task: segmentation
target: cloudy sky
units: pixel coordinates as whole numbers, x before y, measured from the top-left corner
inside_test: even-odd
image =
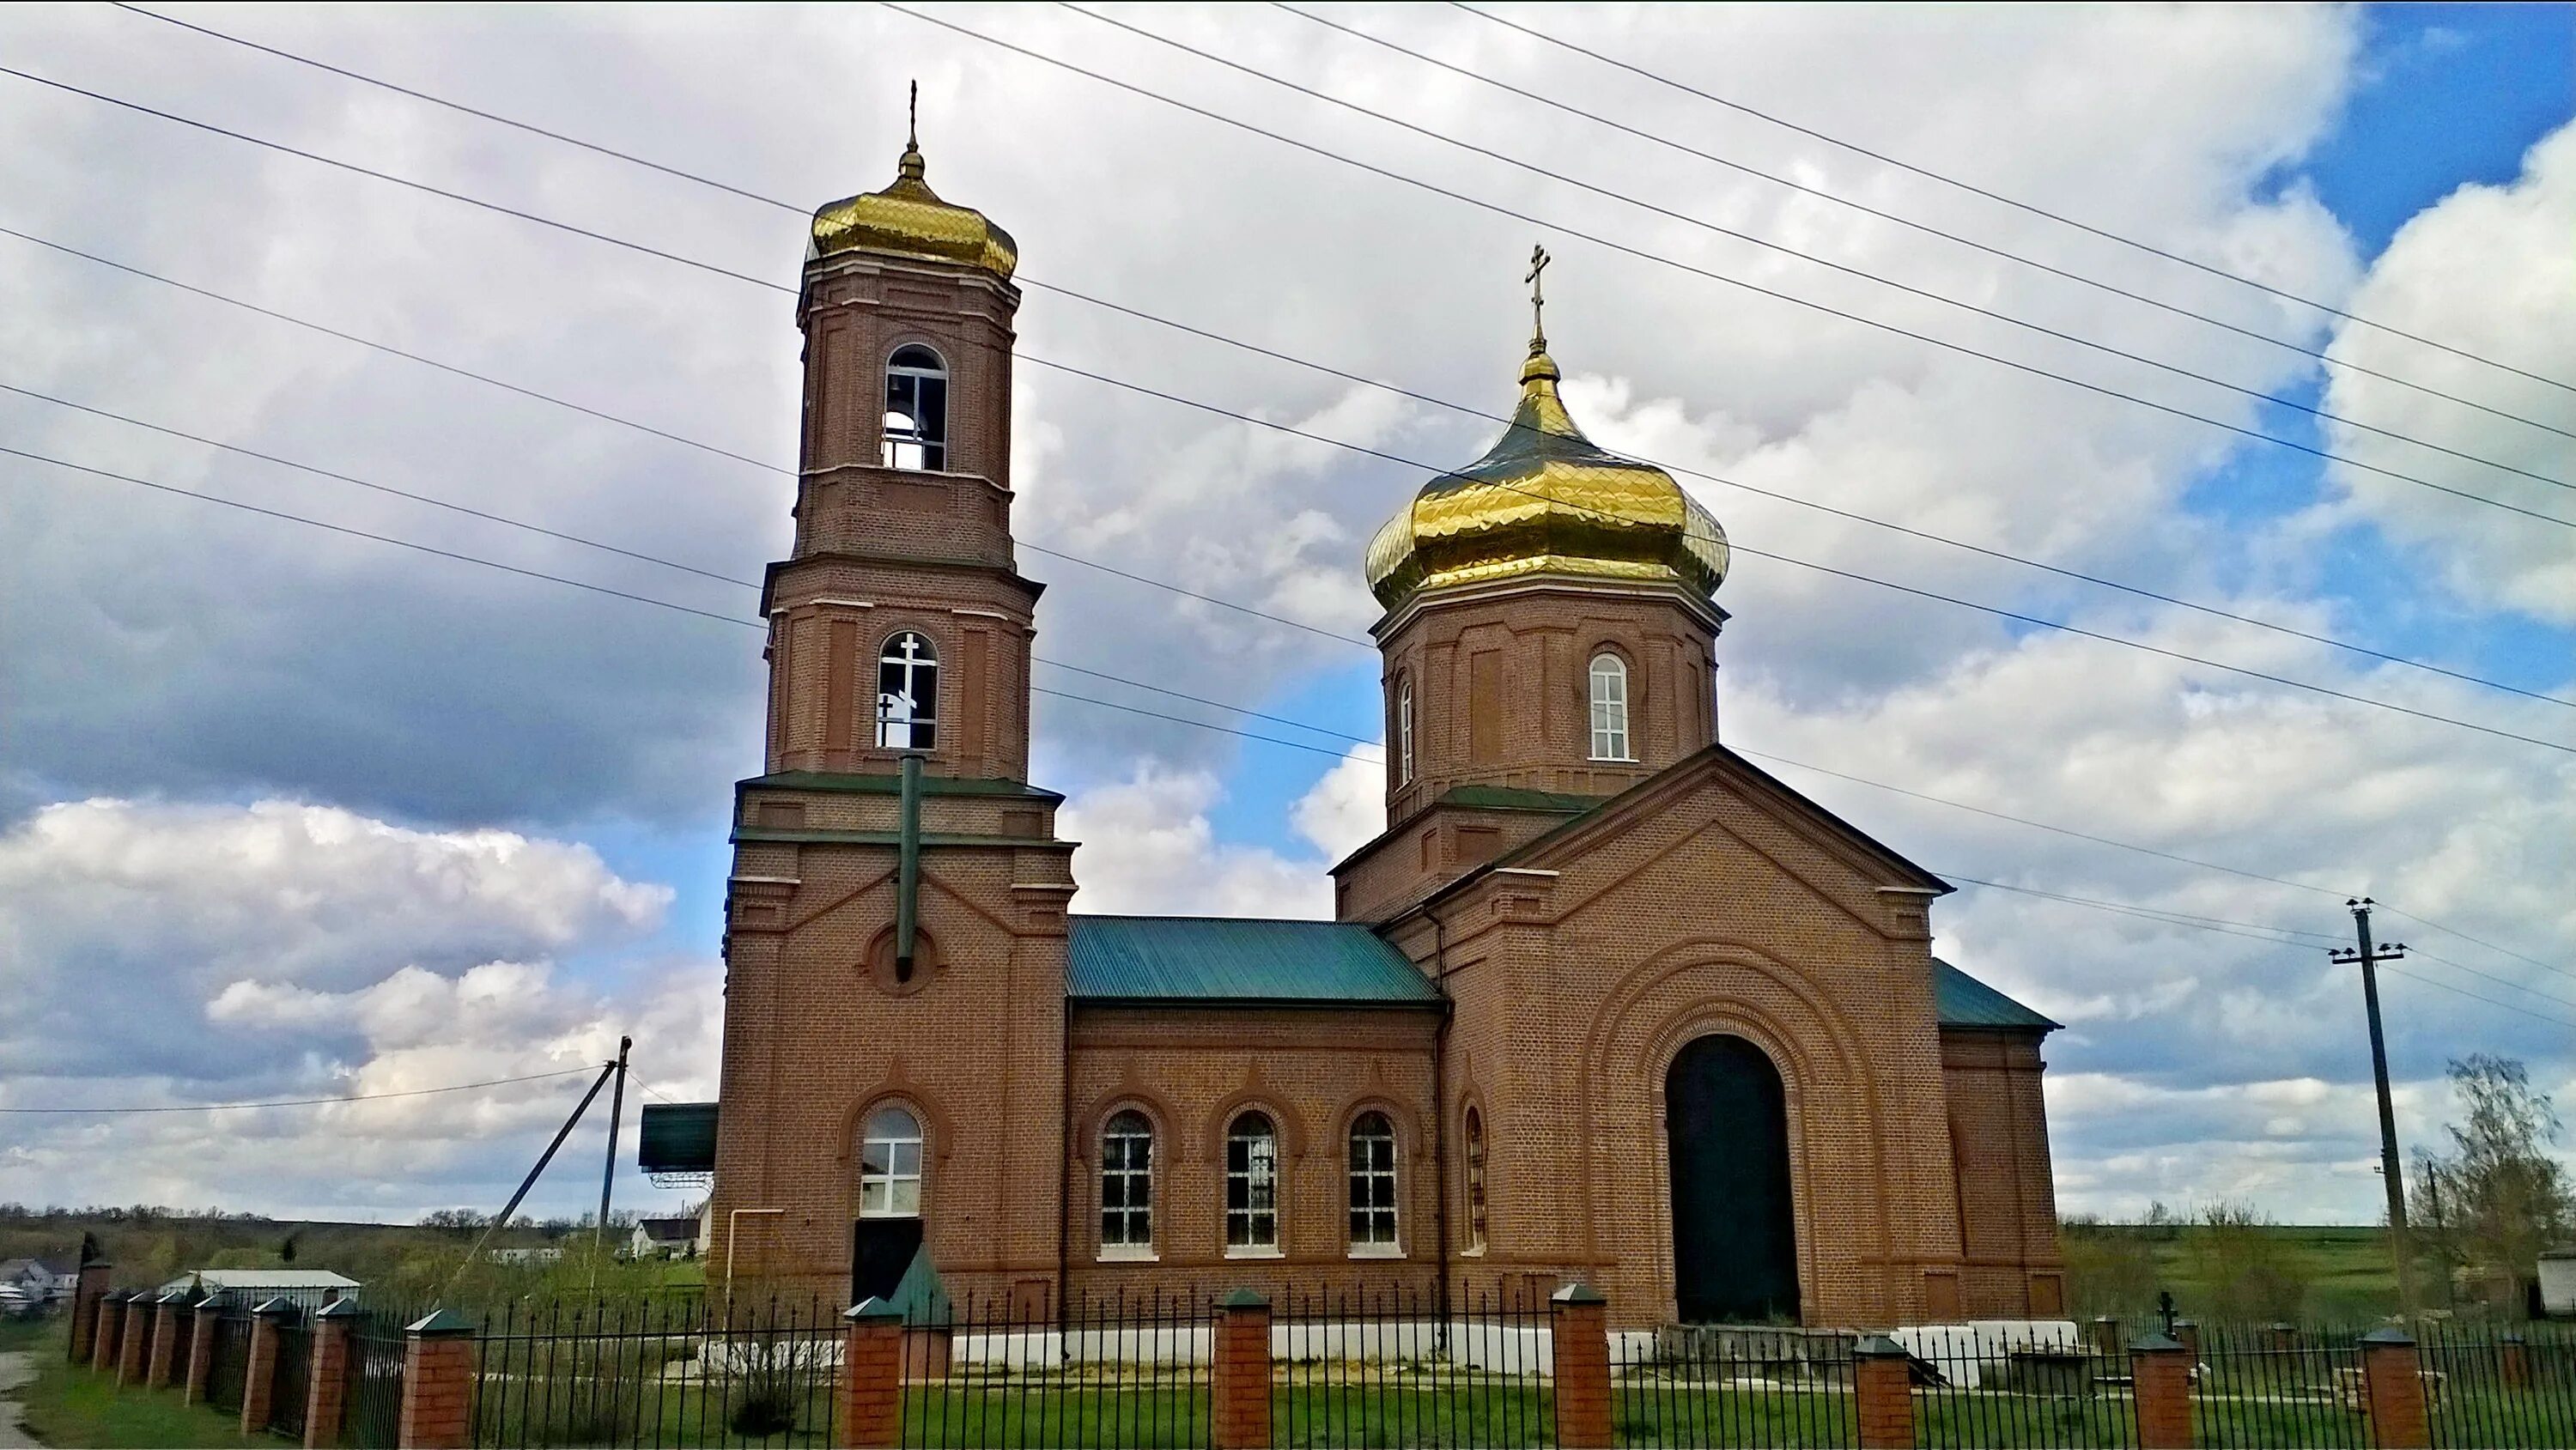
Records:
[[[1021,239],[1024,354],[1435,464],[1473,457],[1512,398],[1530,244],[1551,248],[1549,330],[1575,412],[1599,440],[1680,469],[1739,544],[1720,688],[1723,738],[1963,887],[1936,910],[1939,951],[2067,1023],[2048,1054],[2062,1203],[2112,1214],[2229,1197],[2296,1221],[2369,1221],[2380,1203],[2357,982],[2323,955],[2365,890],[2416,953],[2386,985],[2404,1136],[2434,1139],[2447,1057],[2500,1051],[2576,1089],[2576,513],[2576,267],[2576,64],[2564,9],[1557,8],[1501,12],[1773,116],[2208,265],[2197,270],[1657,84],[1454,8],[1305,7],[1326,20],[1633,128],[1617,131],[1280,8],[938,8],[951,30],[890,8],[175,8],[187,20],[725,183],[702,186],[102,4],[0,12],[0,65],[706,263],[670,261],[14,77],[0,88],[0,446],[334,525],[340,533],[0,454],[0,1107],[153,1106],[382,1092],[581,1070],[629,1033],[651,1094],[712,1096],[728,783],[758,769],[761,664],[745,586],[789,540],[802,210],[888,180],[916,77],[932,183]],[[1042,696],[1034,778],[1065,792],[1086,909],[1326,913],[1325,864],[1376,829],[1375,671],[1359,548],[1421,473],[1036,365],[1015,398],[1022,538],[1314,625],[1288,629],[1034,552],[1044,654],[1321,728],[1237,716],[1050,668],[1041,686],[1305,742],[1299,750]],[[495,1089],[290,1110],[0,1118],[0,1201],[145,1201],[363,1218],[500,1202],[581,1088],[572,1074]],[[2436,666],[2450,676],[1925,541],[1812,503]],[[1805,568],[1814,563],[2359,697],[2361,704]],[[1464,406],[1448,409],[1107,310],[1074,292]],[[597,1132],[533,1203],[573,1212],[591,1199]],[[358,479],[689,566],[671,568],[358,486]],[[1043,56],[1381,168],[1377,174],[1060,67]],[[1173,48],[1168,39],[1423,128],[1412,132]],[[2151,849],[2147,855],[1933,803],[1924,795]],[[1855,201],[1996,249],[1951,242],[1827,199]],[[627,1172],[623,1204],[677,1205]],[[511,574],[359,535],[495,560]]]

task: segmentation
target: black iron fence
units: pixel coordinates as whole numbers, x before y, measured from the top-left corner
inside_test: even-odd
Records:
[[[831,1445],[835,1423],[837,1376],[845,1333],[838,1306],[819,1300],[728,1307],[693,1298],[585,1305],[512,1306],[482,1320],[473,1431],[476,1445],[491,1447],[651,1447]]]
[[[2278,1324],[2194,1327],[2181,1334],[2187,1346],[2197,1346],[2193,1371],[2195,1431],[2203,1444],[2264,1450],[2368,1450],[2374,1441],[2361,1396],[2360,1328],[2320,1329]]]
[[[966,1447],[1190,1447],[1210,1444],[1210,1355],[1214,1323],[1210,1295],[1183,1292],[1100,1298],[1061,1320],[1024,1301],[971,1299],[929,1306],[908,1316],[901,1335],[902,1445],[920,1450],[962,1450]]]
[[[1549,1312],[1543,1301],[1525,1299],[1510,1308],[1498,1292],[1442,1299],[1430,1291],[1405,1286],[1292,1294],[1273,1305],[1272,1444],[1283,1447],[1470,1446],[1512,1447],[1552,1445],[1556,1437],[1549,1376],[1551,1348]]]
[[[422,1316],[409,1310],[388,1306],[367,1308],[350,1321],[348,1380],[344,1410],[343,1439],[354,1450],[395,1450],[397,1440],[406,1351],[405,1327]]]
[[[302,1442],[310,1384],[312,1322],[309,1315],[298,1309],[275,1317],[276,1344],[267,1428],[272,1432]]]
[[[237,1416],[242,1408],[252,1320],[246,1307],[226,1304],[217,1310],[209,1345],[209,1365],[204,1385],[205,1402],[214,1409]]]
[[[1853,1334],[1774,1327],[1675,1326],[1649,1331],[1611,1333],[1612,1428],[1619,1444],[1693,1450],[1697,1447],[1847,1447],[1859,1443],[1853,1396]]]

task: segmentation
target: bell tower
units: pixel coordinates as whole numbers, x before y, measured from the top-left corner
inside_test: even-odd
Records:
[[[725,942],[727,969],[722,1105],[717,1131],[714,1258],[750,1283],[852,1303],[932,1273],[951,1291],[1007,1295],[1041,1313],[1054,1294],[1061,1180],[1063,994],[1071,845],[1055,838],[1056,794],[1028,786],[1029,663],[1039,585],[1017,574],[1010,524],[1010,421],[1016,245],[1000,227],[932,191],[916,135],[887,188],[825,205],[814,215],[797,310],[804,343],[804,403],[793,549],[765,577],[769,683],[764,773],[738,784]]]

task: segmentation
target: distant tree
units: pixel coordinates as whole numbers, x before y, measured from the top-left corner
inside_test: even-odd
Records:
[[[2191,1306],[2197,1315],[2222,1322],[2248,1323],[2298,1320],[2306,1307],[2309,1285],[2294,1247],[2279,1234],[2270,1218],[2249,1206],[2220,1201],[2204,1208],[2184,1244],[2193,1279],[2202,1287],[2202,1303]]]
[[[2450,1153],[2419,1153],[2410,1219],[2426,1254],[2444,1267],[2507,1276],[2517,1287],[2536,1275],[2538,1254],[2567,1241],[2576,1228],[2576,1203],[2565,1170],[2548,1150],[2560,1137],[2561,1125],[2549,1096],[2532,1088],[2525,1065],[2518,1060],[2480,1054],[2450,1062],[2448,1074],[2463,1119],[2446,1125]]]
[[[479,1230],[490,1223],[490,1216],[468,1208],[450,1208],[430,1211],[419,1219],[420,1227],[462,1233]]]
[[[2061,1221],[2061,1248],[2065,1259],[2069,1310],[2080,1319],[2106,1314],[2124,1317],[2139,1313],[2153,1304],[2160,1276],[2155,1242],[2150,1230],[2138,1225],[2106,1224],[2094,1215],[2073,1215]]]

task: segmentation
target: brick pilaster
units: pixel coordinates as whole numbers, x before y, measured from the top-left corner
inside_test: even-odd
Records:
[[[1211,1345],[1211,1434],[1214,1450],[1268,1450],[1272,1443],[1271,1390],[1271,1310],[1267,1300],[1253,1291],[1237,1289],[1220,1299]]]
[[[2182,1346],[2186,1355],[2187,1362],[2195,1372],[2203,1362],[2203,1346],[2201,1329],[2196,1321],[2186,1318],[2179,1319],[2174,1323],[2172,1335]]]
[[[193,1296],[186,1289],[174,1289],[154,1300],[152,1338],[148,1351],[145,1384],[152,1389],[174,1385],[183,1366],[179,1355],[183,1309]]]
[[[352,1335],[358,1310],[353,1301],[342,1299],[324,1306],[312,1318],[303,1445],[309,1450],[327,1450],[340,1444],[352,1362]]]
[[[124,1312],[125,1291],[110,1291],[101,1297],[95,1315],[95,1325],[89,1365],[100,1372],[113,1372],[119,1351]]]
[[[190,1329],[186,1371],[183,1383],[183,1402],[192,1405],[205,1401],[211,1376],[214,1340],[220,1317],[220,1309],[214,1297],[209,1295],[194,1306],[190,1315]]]
[[[2137,1450],[2196,1450],[2191,1383],[2192,1357],[2180,1341],[2160,1335],[2150,1335],[2129,1344],[2137,1434]]]
[[[146,1368],[151,1331],[152,1299],[148,1294],[138,1290],[124,1303],[116,1367],[116,1384],[120,1388],[141,1382]]]
[[[273,1298],[254,1307],[241,1404],[240,1432],[245,1436],[264,1433],[271,1414],[280,1332],[285,1317],[293,1312],[293,1306],[282,1298]]]
[[[902,1312],[880,1298],[871,1298],[847,1311],[838,1407],[839,1445],[852,1450],[881,1450],[901,1444],[905,1339]]]
[[[108,1293],[112,1265],[102,1262],[84,1264],[79,1267],[70,1316],[69,1347],[71,1362],[77,1365],[92,1364],[96,1353],[100,1304]]]
[[[2527,1341],[2519,1334],[2506,1333],[2498,1339],[2498,1371],[2500,1384],[2504,1390],[2515,1393],[2528,1392],[2532,1387],[2532,1373]]]
[[[1577,1283],[1557,1291],[1552,1297],[1553,1397],[1557,1445],[1564,1450],[1610,1450],[1613,1424],[1605,1297],[1589,1286]]]
[[[2365,1401],[2372,1428],[2372,1443],[2381,1450],[2425,1450],[2430,1444],[2428,1408],[2417,1343],[2402,1329],[2391,1327],[2373,1331],[2360,1339]]]
[[[1853,1378],[1857,1402],[1856,1415],[1860,1450],[1912,1450],[1915,1445],[1910,1356],[1902,1346],[1882,1334],[1864,1337],[1854,1345]]]
[[[462,1450],[471,1443],[477,1362],[477,1337],[473,1324],[453,1311],[442,1309],[407,1327],[405,1369],[396,1440],[401,1450]]]

